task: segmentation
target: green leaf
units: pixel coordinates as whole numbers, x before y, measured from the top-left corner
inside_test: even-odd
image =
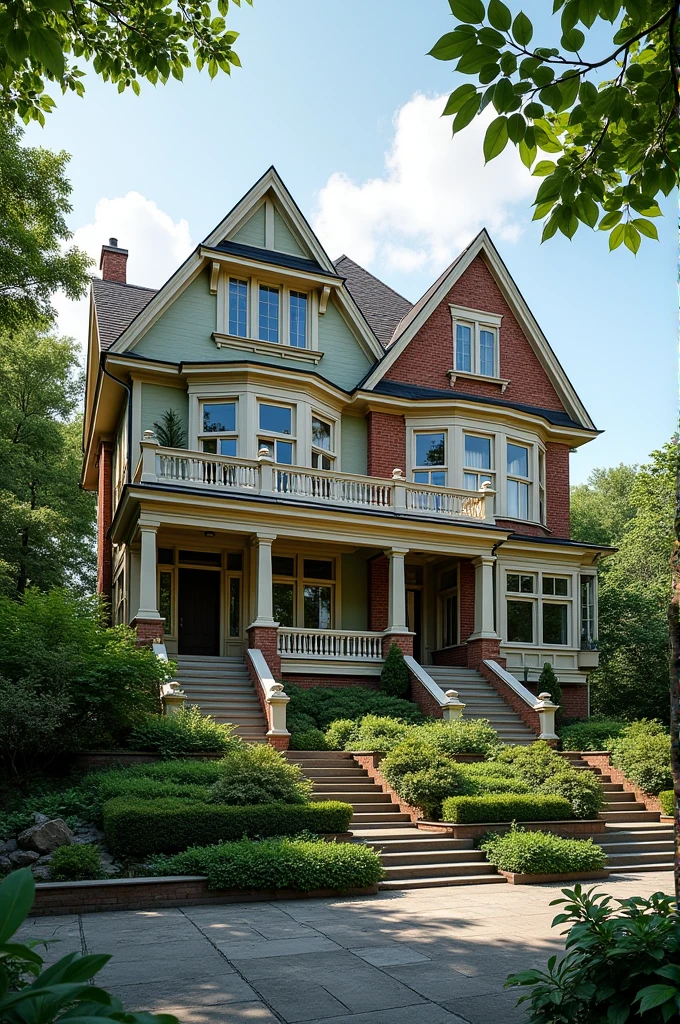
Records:
[[[497,47],[502,47],[506,45],[506,40],[504,36],[493,28],[485,27],[477,31],[480,42]],[[507,54],[511,56],[515,55]]]
[[[630,81],[636,83],[642,81],[645,75],[644,68],[640,63],[632,63],[626,70],[626,78]]]
[[[500,113],[504,113],[510,110],[515,99],[515,96],[512,84],[509,78],[501,78],[496,84],[493,97],[493,103],[496,109]]]
[[[530,20],[521,10],[513,22],[512,29],[512,34],[517,43],[523,46],[527,46],[530,42],[533,36],[533,26]]]
[[[621,245],[624,239],[625,231],[625,225],[620,224],[611,231],[609,242],[609,250],[612,251]]]
[[[599,230],[610,230],[618,224],[622,217],[622,211],[616,211],[614,212],[608,213],[603,217],[598,226]]]
[[[429,52],[429,55],[439,60],[446,61],[456,59],[462,55],[467,49],[470,43],[469,39],[461,35],[457,30],[446,34],[441,37]]]
[[[501,153],[505,147],[508,141],[508,136],[507,119],[502,116],[493,120],[487,129],[484,140],[483,147],[485,161],[488,162],[493,159]]]
[[[597,89],[593,83],[587,80],[581,82],[579,89],[579,100],[582,105],[587,108],[592,106],[597,102],[598,94]]]
[[[560,213],[561,209],[559,206],[553,213],[546,223],[542,232],[541,243],[554,236],[558,228],[560,220]]]
[[[30,53],[57,78],[62,78],[64,71],[64,56],[60,39],[56,32],[46,24],[42,23],[31,29],[29,37]]]
[[[467,100],[455,116],[452,127],[453,134],[455,134],[467,126],[479,112],[481,98],[477,92]]]
[[[553,161],[541,160],[536,166],[533,171],[534,176],[545,177],[554,172],[556,166]]]
[[[510,9],[500,0],[490,0],[488,8],[488,18],[491,25],[496,29],[500,31],[506,32],[510,29],[512,22],[512,15]]]
[[[494,81],[500,74],[501,70],[498,64],[487,64],[480,71],[478,77],[481,85],[486,85]]]
[[[13,27],[4,38],[4,45],[11,62],[15,64],[20,64],[28,54],[29,49],[27,36],[21,28]]]
[[[537,151],[535,146],[529,146],[527,142],[527,130],[525,133],[524,138],[519,144],[519,152],[520,158],[525,167],[531,169],[534,160],[535,160]]]
[[[453,16],[461,22],[475,24],[480,24],[484,21],[485,11],[484,5],[481,0],[449,0],[449,5]]]
[[[642,989],[635,998],[635,1001],[640,1001],[639,1012],[641,1016],[649,1010],[659,1006],[671,999],[675,999],[677,995],[677,990],[675,986],[661,985],[651,985]],[[639,237],[636,249],[629,246],[630,250],[636,253],[639,246]],[[626,239],[626,245],[628,245],[628,239]]]
[[[563,110],[569,109],[575,101],[579,93],[580,77],[577,73],[562,79],[559,86],[562,97],[560,105],[558,109]]]
[[[450,115],[458,112],[466,101],[474,94],[476,94],[476,87],[471,83],[464,83],[451,93],[443,110],[442,116]]]
[[[593,229],[598,221],[598,206],[590,196],[582,192],[576,198],[574,204],[574,208],[577,218]]]
[[[656,226],[651,222],[645,219],[637,218],[632,220],[632,223],[642,235],[658,241],[658,232]],[[680,968],[675,968],[679,973],[678,981],[680,981]]]
[[[579,5],[579,16],[582,23],[588,28],[590,28],[600,13],[601,5],[601,0],[580,0]]]
[[[514,113],[508,118],[507,127],[508,136],[511,142],[517,145],[523,140],[526,127],[525,119],[521,113]]]
[[[578,227],[578,219],[575,214],[573,208],[569,205],[564,205],[560,208],[559,215],[559,229],[565,236],[571,240]]]
[[[562,11],[561,21],[562,33],[568,33],[576,25],[579,19],[579,7],[578,0],[568,0]]]
[[[544,116],[545,110],[543,106],[537,102],[533,101],[528,103],[524,109],[524,113],[526,117],[532,119],[541,118]]]
[[[577,52],[583,47],[585,40],[585,35],[580,29],[572,28],[571,30],[563,34],[561,40],[561,44],[564,49],[570,52]]]
[[[10,873],[0,885],[0,942],[5,943],[17,930],[23,921],[27,917],[33,903],[35,891],[35,884],[30,869],[24,868]]]
[[[459,60],[456,66],[456,70],[465,74],[476,74],[486,65],[499,60],[500,55],[498,49],[481,44],[473,47],[471,45]]]

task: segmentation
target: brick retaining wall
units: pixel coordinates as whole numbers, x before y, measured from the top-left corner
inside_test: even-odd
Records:
[[[648,811],[662,811],[658,797],[645,792],[632,782],[618,769],[611,765],[611,755],[607,752],[581,752],[581,758],[591,766],[600,768],[602,773],[610,775],[612,782],[623,785],[626,790],[635,794],[636,801],[643,803]]]

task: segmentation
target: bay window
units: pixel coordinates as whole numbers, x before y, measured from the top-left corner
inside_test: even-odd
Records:
[[[439,486],[446,486],[447,473],[446,468],[446,448],[444,431],[435,433],[415,433],[415,454],[413,476],[415,482]]]
[[[537,644],[550,647],[569,645],[572,611],[572,578],[568,575],[561,576],[540,572],[505,571],[505,590],[507,637],[507,643]]]
[[[534,635],[535,601],[533,597],[536,591],[536,578],[534,573],[511,573],[507,572],[506,580],[507,639],[509,643],[534,643]]]
[[[259,406],[259,418],[258,451],[263,448],[267,448],[275,462],[292,466],[294,458],[294,441],[291,437],[292,433],[293,411],[291,407],[274,405],[261,402]]]
[[[493,475],[489,472],[492,468],[492,443],[491,438],[465,433],[464,438],[464,452],[463,485],[466,490],[479,490],[483,483],[489,483],[494,486]]]
[[[530,472],[529,468],[530,450],[527,446],[507,441],[507,517],[525,520],[530,519]]]
[[[596,576],[590,575],[581,575],[580,582],[580,646],[582,650],[591,650],[595,648],[597,640],[596,615]]]
[[[311,461],[312,467],[318,469],[329,470],[333,468],[334,461],[332,437],[332,424],[316,416],[312,416],[312,440]]]
[[[208,453],[236,457],[238,439],[236,419],[236,401],[227,402],[201,402],[200,442],[201,450]]]

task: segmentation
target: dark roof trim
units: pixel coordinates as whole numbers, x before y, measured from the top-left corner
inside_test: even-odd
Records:
[[[373,390],[365,394],[385,395],[412,400],[442,400],[469,401],[474,403],[490,405],[511,409],[541,417],[553,425],[576,429],[596,434],[602,431],[593,431],[572,420],[566,412],[510,402],[495,398],[471,394],[459,391],[430,388],[383,379],[378,382]]]
[[[215,246],[201,246],[207,250],[228,254],[252,260],[299,270],[305,272],[326,276],[332,279],[338,279],[340,275],[331,273],[322,267],[316,260],[277,251],[225,240]]]
[[[507,540],[514,541],[519,541],[525,543],[534,543],[581,548],[585,548],[597,551],[615,553],[619,549],[611,546],[594,544],[589,542],[584,542],[571,539],[539,536],[524,535],[517,533],[511,533]]]

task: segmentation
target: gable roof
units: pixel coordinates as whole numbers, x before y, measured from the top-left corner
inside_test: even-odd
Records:
[[[334,262],[335,269],[345,280],[345,284],[383,348],[387,347],[400,321],[407,316],[413,305],[409,301],[344,254]]]
[[[147,306],[156,293],[155,289],[95,278],[92,282],[92,294],[96,319],[100,350],[105,352],[109,348],[142,310]]]

